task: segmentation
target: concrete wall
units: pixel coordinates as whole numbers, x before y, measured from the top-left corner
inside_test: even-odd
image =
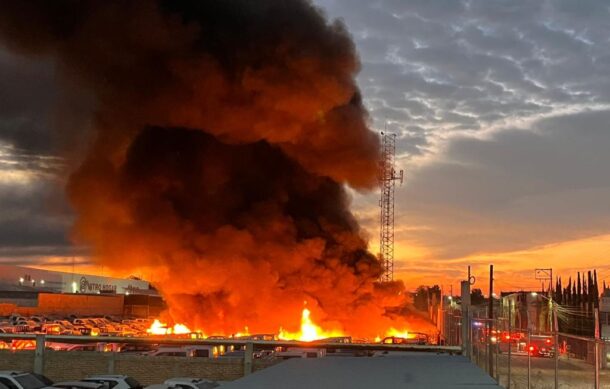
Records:
[[[77,380],[93,374],[125,374],[135,378],[144,385],[160,383],[169,378],[183,376],[206,378],[213,380],[234,380],[243,376],[244,366],[243,359],[216,359],[173,357],[152,357],[94,352],[77,352],[55,351],[46,350],[44,356],[44,374],[55,381]],[[33,371],[34,351],[13,352],[5,350],[0,350],[0,370],[14,370]],[[273,361],[254,360],[254,371],[273,365]]]
[[[124,295],[99,295],[69,294],[39,293],[37,301],[37,306],[18,306],[14,304],[0,304],[0,315],[5,316],[14,313],[18,313],[24,315],[68,315],[72,314],[81,315],[123,315],[123,309]]]
[[[45,312],[55,314],[63,314],[67,315],[71,314],[92,315],[121,315],[123,312],[123,303],[124,295],[118,295],[105,296],[93,295],[71,294],[53,294],[41,293],[38,297],[38,309]]]

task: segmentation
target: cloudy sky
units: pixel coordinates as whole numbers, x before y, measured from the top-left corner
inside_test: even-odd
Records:
[[[405,170],[406,181],[396,194],[397,275],[413,287],[423,283],[457,284],[469,263],[483,280],[488,263],[496,264],[497,282],[503,289],[532,288],[540,284],[534,280],[534,267],[552,267],[565,276],[594,266],[610,280],[610,205],[610,49],[610,5],[605,1],[431,0],[315,0],[331,18],[341,18],[354,37],[363,65],[358,79],[374,128],[396,132],[400,167]],[[72,255],[82,259],[83,250],[71,248],[67,235],[72,218],[62,193],[64,161],[54,156],[61,145],[49,129],[58,123],[54,112],[61,98],[51,64],[26,60],[0,50],[0,259],[13,263],[70,263]],[[355,208],[375,247],[377,232],[377,195],[355,194]],[[64,106],[80,102],[60,102]]]

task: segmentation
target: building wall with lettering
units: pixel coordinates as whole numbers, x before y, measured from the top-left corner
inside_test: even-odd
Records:
[[[59,272],[18,266],[0,265],[0,291],[4,290],[11,291],[30,291],[64,293],[71,293],[94,294],[100,293],[119,294],[156,294],[148,282],[140,280],[115,278],[75,273]]]

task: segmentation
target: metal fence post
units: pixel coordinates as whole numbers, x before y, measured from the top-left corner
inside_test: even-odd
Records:
[[[512,312],[511,314],[512,308],[512,300],[509,300],[508,321],[508,337],[509,335],[508,344],[508,361],[507,363],[508,367],[507,388],[510,389],[511,385],[511,359],[512,337],[512,322],[511,318]]]
[[[559,364],[558,366],[559,358],[559,336],[558,317],[558,313],[557,304],[553,302],[554,330],[554,335],[555,351],[554,360],[555,358],[554,365],[555,372],[554,381],[554,388],[557,389],[559,388]]]
[[[595,341],[594,348],[595,356],[594,360],[595,366],[595,389],[599,389],[600,385],[600,367],[599,342],[600,334],[599,327],[600,329],[599,322],[599,310],[597,307],[594,312],[594,320],[595,330],[594,332],[595,336],[594,343]]]
[[[599,344],[597,338],[593,341],[595,342],[594,347],[595,357],[594,361],[595,365],[595,389],[599,389],[600,387],[600,378],[599,373],[600,375],[599,362]]]
[[[247,342],[249,343],[246,343],[244,359],[244,376],[247,375],[251,374],[253,370],[253,354],[254,350],[253,343],[251,342]]]
[[[531,387],[531,354],[530,350],[531,344],[531,329],[529,328],[530,324],[528,320],[527,342],[527,388],[530,389]]]
[[[34,367],[33,372],[39,374],[44,374],[44,360],[45,338],[45,334],[36,334],[36,347],[35,352]]]
[[[475,361],[475,354],[474,352],[475,348],[473,332],[473,326],[472,322],[473,316],[472,311],[468,311],[468,323],[469,341],[470,351],[469,356],[471,361]]]
[[[495,336],[496,340],[494,343],[493,347],[495,355],[495,368],[494,370],[496,382],[499,384],[500,377],[499,368],[499,351],[501,339],[500,322],[499,318],[495,318],[494,320],[495,326]]]

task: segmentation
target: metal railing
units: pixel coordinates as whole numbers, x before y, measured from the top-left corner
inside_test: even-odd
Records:
[[[129,337],[107,336],[76,336],[33,334],[0,334],[0,341],[26,340],[35,341],[36,345],[34,356],[34,372],[42,375],[45,355],[45,345],[49,342],[77,344],[105,343],[134,344],[157,344],[183,346],[190,345],[231,346],[244,348],[244,375],[251,374],[253,365],[253,355],[255,350],[267,350],[279,347],[294,348],[305,348],[364,351],[404,351],[461,354],[461,346],[414,345],[406,344],[358,343],[338,343],[317,341],[309,342],[274,340],[272,341],[228,338],[224,339],[202,339],[159,337]]]

